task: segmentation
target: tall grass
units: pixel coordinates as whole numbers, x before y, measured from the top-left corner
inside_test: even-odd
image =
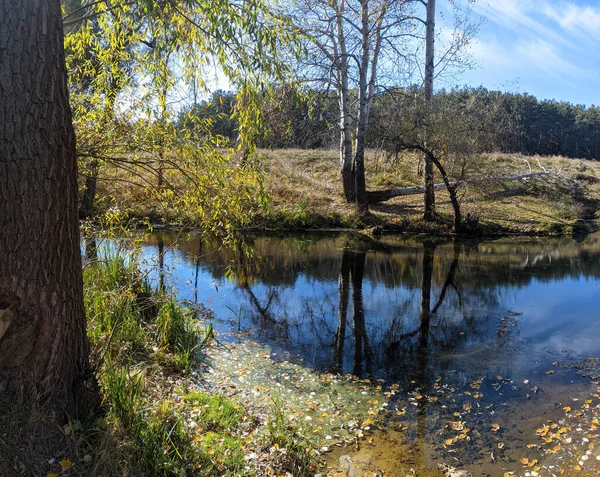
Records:
[[[127,260],[123,255],[113,254],[84,269],[84,300],[88,317],[88,334],[93,350],[93,359],[106,411],[106,421],[127,436],[132,457],[147,475],[174,475],[184,468],[193,466],[199,456],[192,439],[185,431],[181,417],[175,411],[174,403],[161,396],[160,381],[165,373],[187,373],[197,364],[205,334],[196,321],[192,311],[184,308],[162,290],[153,290],[133,260]]]
[[[314,465],[309,446],[286,425],[282,409],[272,409],[273,415],[266,424],[266,435],[254,433],[254,425],[242,405],[220,395],[197,390],[189,377],[201,358],[203,349],[212,334],[212,328],[201,328],[192,311],[183,307],[163,290],[152,288],[134,261],[114,253],[84,268],[84,296],[93,363],[102,398],[102,413],[84,422],[72,421],[64,426],[58,425],[55,416],[47,414],[34,397],[12,402],[0,402],[0,474],[17,475],[97,476],[242,476],[255,474],[245,457],[249,443],[257,449],[281,449],[270,464],[261,464],[297,476],[306,476]]]

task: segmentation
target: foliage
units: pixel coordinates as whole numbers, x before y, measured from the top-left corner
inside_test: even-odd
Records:
[[[258,96],[265,94],[274,78],[282,77],[288,69],[277,55],[280,44],[292,44],[293,30],[288,29],[286,19],[274,12],[268,3],[260,0],[248,2],[155,1],[142,0],[131,2],[112,0],[82,3],[77,0],[65,0],[63,6],[66,35],[65,44],[72,107],[82,171],[87,178],[81,194],[94,197],[98,180],[105,185],[117,181],[144,186],[155,204],[166,203],[179,211],[188,210],[206,230],[228,237],[234,227],[243,222],[249,208],[262,207],[265,199],[259,175],[246,159],[251,152],[261,124]],[[242,161],[237,154],[242,148],[241,143],[236,150],[223,141],[223,135],[213,135],[212,120],[196,117],[185,124],[191,127],[177,130],[173,121],[177,108],[173,101],[192,84],[195,104],[199,93],[204,94],[210,89],[205,80],[209,70],[222,71],[237,90],[235,109],[236,133],[247,149]],[[128,204],[112,204],[109,196],[100,197],[100,207],[104,212],[111,207],[127,208]],[[191,183],[193,187],[180,188],[182,183]]]

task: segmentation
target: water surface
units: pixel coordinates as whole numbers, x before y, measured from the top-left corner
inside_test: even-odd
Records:
[[[142,239],[142,260],[153,283],[176,292],[179,299],[191,304],[205,305],[214,311],[214,326],[224,340],[235,341],[250,338],[271,346],[277,357],[324,371],[368,377],[385,385],[397,384],[399,392],[390,399],[392,412],[378,437],[378,446],[392,456],[394,448],[403,449],[404,456],[393,456],[394,462],[386,463],[389,476],[398,468],[432,469],[438,461],[452,456],[480,475],[500,475],[528,451],[527,443],[535,437],[535,429],[549,419],[559,419],[563,403],[585,398],[595,388],[571,370],[560,365],[600,355],[600,237],[592,236],[579,240],[568,238],[505,238],[487,241],[387,238],[376,240],[344,235],[309,235],[289,237],[248,237],[254,255],[237,254],[195,237],[161,231]],[[447,445],[449,419],[465,420],[472,429],[467,446],[459,447],[460,442]],[[409,454],[397,441],[408,437],[414,442]],[[491,423],[500,423],[501,432],[490,432]],[[434,399],[414,399],[414,395],[439,396]]]

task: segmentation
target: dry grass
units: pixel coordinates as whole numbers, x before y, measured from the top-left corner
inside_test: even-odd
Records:
[[[593,161],[577,160],[560,157],[528,157],[516,155],[491,154],[483,157],[472,166],[467,177],[508,176],[546,169],[556,172],[562,179],[558,182],[541,179],[525,181],[498,182],[465,186],[460,191],[463,213],[479,218],[482,233],[507,233],[546,234],[571,233],[574,228],[595,226],[596,212],[600,203],[600,164]],[[261,158],[267,174],[267,185],[272,197],[272,206],[268,217],[264,217],[264,225],[274,227],[307,227],[316,226],[357,227],[379,225],[395,230],[411,232],[450,232],[452,211],[447,192],[437,192],[437,210],[441,221],[434,225],[422,222],[423,207],[421,195],[399,197],[380,204],[371,205],[369,217],[359,217],[351,205],[346,204],[342,193],[338,168],[338,155],[336,151],[275,150],[261,152]],[[367,186],[369,190],[419,185],[421,180],[417,173],[418,158],[410,153],[391,160],[374,151],[369,151],[366,163]],[[583,187],[584,195],[579,197],[571,188],[576,182]],[[436,183],[442,180],[436,177]]]
[[[265,175],[265,183],[271,202],[267,210],[262,209],[250,200],[243,213],[244,218],[249,218],[250,229],[362,228],[380,226],[387,230],[414,233],[452,233],[452,208],[446,191],[437,191],[437,212],[440,220],[433,224],[422,221],[423,200],[421,195],[399,197],[370,207],[370,215],[364,216],[357,213],[354,206],[346,203],[342,193],[339,169],[339,156],[336,150],[263,150],[259,152],[259,160]],[[508,176],[546,169],[557,173],[560,181],[542,179],[523,181],[498,182],[464,186],[459,191],[464,216],[469,216],[479,223],[478,232],[486,234],[568,234],[574,230],[595,228],[596,213],[600,205],[600,162],[559,157],[528,157],[517,155],[489,154],[470,164],[466,177]],[[154,185],[156,178],[135,172],[125,175],[122,170],[106,167],[99,183],[98,209],[102,212],[110,209],[127,210],[127,217],[144,218],[151,221],[202,226],[191,208],[175,206],[163,195],[157,194]],[[408,152],[392,159],[377,151],[367,151],[366,177],[368,190],[420,185],[422,180],[417,174],[418,156]],[[191,186],[174,173],[166,177],[176,185],[178,197]],[[574,193],[573,185],[578,185],[583,195]],[[440,177],[436,177],[436,183],[442,182]]]

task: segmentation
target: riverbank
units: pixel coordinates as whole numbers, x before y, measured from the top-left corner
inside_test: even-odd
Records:
[[[437,222],[422,221],[423,209],[421,194],[398,197],[378,204],[372,204],[367,215],[359,214],[353,205],[346,203],[342,193],[338,167],[338,153],[333,150],[260,150],[258,154],[266,198],[252,201],[244,215],[245,223],[237,225],[245,230],[268,231],[343,229],[396,233],[452,235],[453,211],[446,190],[437,191]],[[469,221],[470,233],[482,236],[505,235],[568,235],[598,230],[598,210],[600,206],[600,166],[597,162],[556,157],[530,157],[515,155],[491,154],[483,157],[465,173],[465,178],[513,176],[538,171],[553,171],[552,176],[538,176],[518,181],[501,181],[467,184],[460,187],[459,192],[463,217]],[[111,219],[143,221],[159,224],[172,224],[201,227],[193,207],[173,208],[165,197],[160,197],[148,186],[153,180],[143,180],[138,186],[128,178],[119,181],[119,172],[106,169],[108,181],[99,180],[98,212],[111,211]],[[421,185],[422,179],[417,173],[418,158],[413,154],[402,155],[392,160],[375,151],[367,151],[366,176],[369,191]],[[177,186],[184,189],[191,185],[184,183]],[[435,177],[436,183],[442,182],[441,177]]]
[[[526,180],[463,185],[460,190],[462,214],[478,224],[473,232],[480,235],[558,235],[597,230],[597,213],[600,202],[600,166],[597,162],[556,157],[529,157],[514,155],[493,154],[483,157],[476,169],[467,173],[467,177],[486,177],[509,176],[543,170],[554,171],[561,180],[557,181],[543,177]],[[452,209],[447,191],[438,191],[436,195],[439,220],[433,223],[423,221],[422,194],[410,195],[371,205],[369,216],[359,216],[352,205],[345,204],[339,183],[338,156],[336,151],[281,150],[260,152],[266,172],[266,184],[272,199],[268,213],[254,218],[252,225],[257,228],[286,229],[341,227],[363,229],[378,227],[388,232],[452,234]],[[421,185],[422,179],[417,174],[417,158],[410,154],[401,156],[392,162],[374,151],[370,151],[366,162],[368,190],[377,190]],[[436,177],[436,183],[443,181]]]
[[[152,288],[133,256],[110,253],[84,267],[84,291],[91,356],[101,402],[97,409],[65,424],[54,414],[47,414],[25,390],[16,400],[0,403],[0,476],[43,475],[48,477],[101,475],[110,476],[178,476],[193,475],[214,476],[312,475],[319,461],[319,453],[284,419],[280,409],[273,405],[266,405],[261,414],[253,413],[243,401],[206,385],[207,364],[215,344],[212,326],[204,324],[204,313],[186,308],[163,288]]]

